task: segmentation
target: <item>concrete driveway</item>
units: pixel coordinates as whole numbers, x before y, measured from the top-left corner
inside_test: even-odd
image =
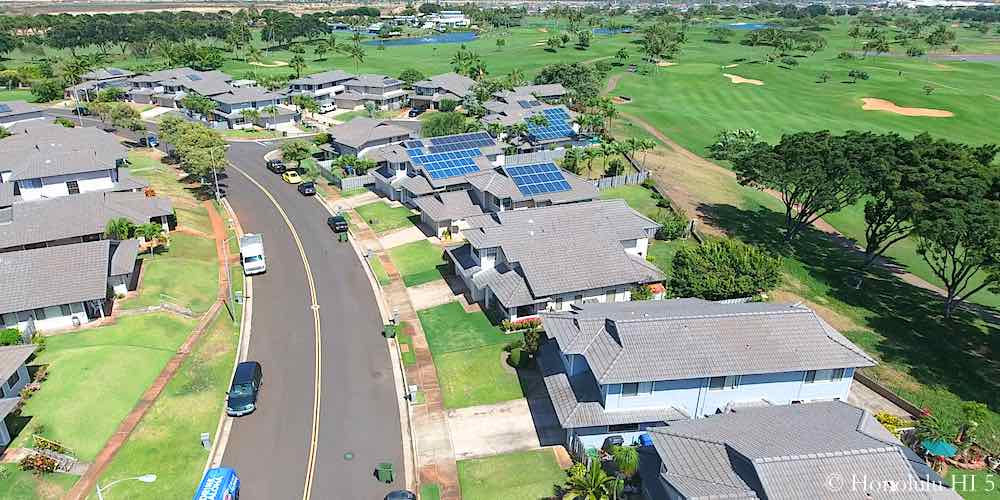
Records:
[[[522,399],[489,405],[450,410],[447,414],[448,425],[457,460],[500,454],[515,451],[534,449],[551,444],[562,436],[554,411],[548,412],[533,411],[527,399]]]

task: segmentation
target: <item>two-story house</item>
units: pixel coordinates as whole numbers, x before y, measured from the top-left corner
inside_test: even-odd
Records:
[[[234,87],[227,91],[210,97],[217,105],[213,113],[213,121],[219,121],[225,123],[226,127],[232,129],[252,128],[255,124],[265,128],[271,128],[278,124],[296,121],[299,117],[299,112],[279,105],[286,99],[282,94],[268,91],[260,87],[252,86],[238,88]],[[257,110],[259,116],[253,119],[247,119],[242,112],[249,109]]]
[[[312,97],[320,107],[320,112],[324,113],[336,109],[336,103],[334,97],[347,90],[346,82],[356,77],[341,70],[333,70],[314,74],[291,80],[287,92],[289,96],[304,95]]]
[[[12,437],[5,421],[6,417],[18,407],[20,400],[20,392],[32,379],[25,364],[37,348],[36,344],[23,344],[21,345],[4,346],[0,347],[0,396],[0,447],[6,447],[10,442]]]
[[[220,71],[199,71],[185,67],[156,71],[135,76],[127,80],[130,89],[128,95],[130,100],[137,103],[150,104],[166,107],[179,108],[181,99],[189,93],[194,93],[209,98],[213,96],[231,91],[233,78]]]
[[[921,457],[904,445],[868,412],[841,401],[749,408],[696,420],[677,421],[649,430],[652,446],[640,447],[639,467],[644,499],[651,500],[744,499],[795,500],[868,500],[877,499],[936,500],[958,500],[962,498]]]
[[[119,171],[126,158],[126,150],[112,135],[93,127],[67,128],[49,123],[40,123],[19,133],[0,140],[0,194],[0,203],[9,196],[14,200],[30,201],[102,190],[127,190],[140,189],[146,185]]]
[[[566,433],[566,443],[577,452],[589,448],[600,448],[607,436],[622,436],[626,444],[634,442],[646,429],[676,420],[697,419],[749,406],[784,405],[814,401],[848,400],[854,370],[875,365],[875,361],[809,309],[798,305],[759,303],[723,304],[693,298],[622,303],[577,303],[568,311],[542,312],[541,317],[547,338],[537,357],[557,416]]]
[[[469,227],[461,231],[468,243],[445,250],[451,265],[467,287],[473,300],[480,301],[496,318],[512,320],[535,316],[546,309],[558,311],[587,302],[621,302],[631,300],[631,292],[636,286],[657,283],[664,279],[663,273],[645,259],[649,241],[660,225],[631,209],[622,199],[561,204],[518,210],[507,210],[469,218],[466,222]]]
[[[96,97],[97,92],[109,87],[118,87],[126,90],[129,86],[127,79],[136,75],[132,72],[127,70],[111,67],[100,68],[89,71],[80,75],[81,83],[65,88],[64,95],[65,99],[84,100],[90,100]]]
[[[509,137],[505,139],[522,151],[530,151],[555,148],[576,141],[579,127],[575,122],[575,113],[563,105],[547,104],[529,96],[512,102],[498,101],[490,101],[484,104],[488,112],[480,121],[486,125],[497,125],[508,127],[521,123],[527,128],[527,135]]]
[[[410,96],[411,107],[419,109],[438,109],[442,100],[450,100],[460,104],[465,97],[470,94],[471,88],[475,85],[475,81],[465,76],[452,72],[434,76],[428,79],[413,83],[413,92]]]
[[[361,156],[370,149],[402,142],[411,138],[413,132],[409,129],[393,124],[389,121],[363,117],[357,117],[348,122],[333,127],[328,130],[332,141],[319,147],[329,155],[348,155]]]
[[[343,83],[347,90],[334,96],[334,100],[338,108],[347,109],[353,109],[363,106],[368,102],[372,103],[379,109],[399,109],[406,99],[407,92],[403,89],[404,82],[398,79],[382,75],[365,74],[357,76]]]

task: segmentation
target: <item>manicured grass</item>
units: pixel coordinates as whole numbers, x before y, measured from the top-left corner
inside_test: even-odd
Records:
[[[401,358],[404,364],[408,366],[416,364],[416,360],[413,345],[413,340],[411,336],[405,333],[399,332],[396,337],[398,343],[400,344]]]
[[[945,476],[945,480],[966,500],[989,500],[996,499],[1000,485],[1000,475],[983,470],[979,471],[963,471],[952,467]]]
[[[359,110],[355,110],[334,116],[333,118],[342,122],[348,122],[356,118],[361,117],[368,118],[369,114],[367,110],[361,109]],[[376,111],[374,118],[381,119],[393,118],[399,115],[398,111],[383,110],[383,111]]]
[[[34,101],[34,97],[29,90],[21,89],[17,89],[9,90],[5,89],[0,91],[0,101],[21,101],[32,102]]]
[[[31,472],[21,471],[16,463],[0,465],[3,471],[0,475],[0,498],[24,500],[30,499],[47,500],[58,500],[64,496],[79,478],[79,476],[55,473],[37,476]]]
[[[420,500],[440,500],[440,489],[438,485],[434,483],[429,483],[421,485],[419,495]]]
[[[240,328],[232,322],[225,310],[221,312],[196,345],[194,349],[102,476],[102,482],[154,472],[158,475],[157,482],[147,484],[131,481],[116,485],[114,492],[115,498],[186,498],[192,495],[200,479],[207,455],[199,440],[200,432],[211,432],[213,441],[218,438],[215,434],[232,371]]]
[[[40,389],[25,405],[23,415],[32,418],[16,440],[18,446],[28,441],[31,433],[43,427],[42,435],[72,449],[81,460],[91,461],[169,360],[194,326],[194,322],[164,313],[119,318],[114,325],[48,337],[47,348],[31,364],[48,364],[48,377]]]
[[[498,327],[492,325],[483,312],[466,313],[459,302],[450,302],[445,304],[416,312],[420,321],[430,348],[434,354],[460,351],[489,345],[512,342],[517,336],[503,334]]]
[[[361,187],[363,188],[355,188],[341,191],[340,194],[342,198],[347,198],[360,195],[370,191],[369,189]]]
[[[386,286],[390,284],[391,280],[383,266],[380,259],[376,256],[372,254],[368,259],[374,274],[377,280],[382,286]]]
[[[234,130],[232,129],[220,129],[219,131],[224,138],[231,139],[252,139],[256,140],[263,139],[272,139],[281,137],[281,133],[271,130],[249,129]]]
[[[163,301],[175,303],[189,308],[196,313],[207,311],[215,299],[218,282],[217,266],[214,241],[206,238],[184,234],[176,233],[170,235],[170,247],[164,251],[153,255],[144,254],[139,257],[143,259],[143,275],[138,297],[127,299],[121,302],[118,306],[126,309],[146,307],[159,304]]]
[[[503,351],[504,344],[494,344],[466,350],[442,353],[432,352],[433,358],[441,388],[445,408],[451,409],[499,403],[524,397],[517,375],[505,362],[506,355]],[[508,341],[515,341],[520,336],[511,336]]]
[[[192,207],[182,206],[178,206],[174,208],[178,225],[184,227],[192,229],[210,235],[212,232],[211,222],[206,208],[201,206]]]
[[[383,234],[393,230],[405,228],[412,226],[413,224],[410,219],[413,215],[409,209],[401,206],[397,207],[393,207],[381,200],[373,203],[360,206],[355,209],[358,213],[372,229],[378,234]]]
[[[406,287],[411,287],[437,280],[442,278],[441,269],[446,263],[442,249],[426,240],[420,240],[389,249],[388,253],[400,274]]]
[[[190,208],[213,196],[210,187],[203,188],[196,182],[189,182],[186,178],[180,179],[180,170],[161,162],[162,153],[152,149],[133,149],[128,152],[129,173],[136,177],[146,180],[154,190],[158,196],[167,196],[175,201],[175,207],[181,206]]]
[[[685,247],[696,246],[697,242],[691,239],[684,239],[682,240],[666,241],[652,240],[647,251],[647,256],[652,259],[651,262],[659,268],[663,273],[667,275],[668,281],[672,271],[672,263],[673,257],[679,248]]]
[[[618,187],[601,190],[600,193],[602,199],[624,199],[630,207],[648,217],[653,217],[667,208],[660,206],[661,200],[657,193],[640,185],[628,185]],[[664,200],[662,203],[667,204]]]
[[[507,453],[485,458],[462,460],[457,462],[459,481],[463,497],[469,500],[534,499],[544,499],[551,498],[553,494],[553,487],[564,482],[565,474],[556,461],[553,452],[547,449]]]

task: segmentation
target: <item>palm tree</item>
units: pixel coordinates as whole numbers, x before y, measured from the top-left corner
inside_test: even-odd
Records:
[[[602,469],[600,461],[594,460],[585,473],[569,477],[565,484],[563,498],[567,500],[607,500],[615,490],[615,478],[609,475]]]
[[[623,47],[617,51],[615,57],[618,61],[622,66],[627,60],[629,56],[627,49]]]
[[[144,239],[149,245],[150,254],[152,254],[154,247],[158,246],[163,241],[164,231],[162,224],[152,223],[146,223],[136,227],[136,234]]]
[[[489,134],[496,139],[500,139],[501,135],[505,134],[504,126],[499,123],[493,122],[486,125],[486,129]]]
[[[306,63],[304,58],[301,54],[297,54],[291,58],[289,62],[289,66],[296,72],[296,78],[299,78],[301,75],[301,71],[306,67]]]
[[[616,446],[612,448],[612,457],[619,471],[627,477],[634,475],[638,469],[639,461],[639,456],[637,448],[632,446]]]
[[[360,64],[364,62],[365,54],[365,50],[358,44],[350,46],[347,50],[347,56],[354,61],[356,72],[357,72]]]
[[[248,62],[260,62],[262,57],[262,53],[259,47],[250,44],[245,53],[245,57]]]
[[[135,228],[135,225],[127,219],[122,217],[110,219],[106,226],[105,234],[109,239],[116,240],[124,240],[129,238],[132,234]]]
[[[247,121],[251,123],[255,123],[261,117],[261,112],[257,109],[252,108],[242,109],[241,113],[242,117]]]
[[[651,151],[656,148],[657,142],[651,139],[641,139],[641,150],[643,154],[641,163],[644,169],[646,158],[647,151]]]
[[[585,159],[587,163],[587,167],[588,175],[592,174],[592,164],[602,153],[598,147],[589,147],[584,150],[583,154]]]
[[[597,148],[602,159],[603,167],[606,171],[609,158],[618,154],[618,145],[615,140],[610,140],[612,141],[603,142],[598,145]]]
[[[571,147],[565,151],[562,165],[565,169],[575,174],[579,173],[581,169],[581,162],[584,157],[583,148]]]
[[[521,86],[528,82],[522,70],[518,68],[514,68],[507,76],[508,84],[513,87]]]

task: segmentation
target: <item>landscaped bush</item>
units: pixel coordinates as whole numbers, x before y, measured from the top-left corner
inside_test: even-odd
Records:
[[[679,249],[673,259],[673,271],[669,287],[673,296],[680,297],[696,297],[708,300],[720,300],[749,297],[772,290],[781,283],[781,260],[762,249],[746,244],[734,239],[723,239],[709,242],[698,246]]]
[[[647,300],[651,300],[653,297],[653,292],[650,286],[646,285],[641,285],[636,287],[631,290],[631,299],[635,301]]]
[[[686,237],[689,221],[685,215],[671,209],[666,209],[658,212],[652,219],[661,225],[654,237],[658,240],[668,241]]]
[[[22,459],[19,465],[22,471],[32,471],[37,474],[50,473],[54,472],[56,468],[56,461],[52,459],[39,454],[32,454]]]
[[[718,135],[715,142],[709,146],[710,157],[721,160],[734,160],[747,153],[750,149],[752,145],[760,141],[760,135],[757,130],[750,128],[742,128],[738,129],[733,129],[721,130]]]
[[[876,420],[891,433],[898,436],[899,429],[911,426],[911,422],[901,417],[885,412],[879,412],[875,414]]]
[[[523,368],[528,364],[529,356],[523,349],[519,348],[510,349],[507,359],[508,365],[514,368]]]
[[[450,99],[442,99],[439,103],[439,111],[444,112],[454,112],[458,105],[458,102],[454,100]]]
[[[507,320],[503,320],[501,323],[501,330],[507,333],[525,330],[533,330],[541,327],[541,320],[537,318],[526,318],[524,319],[518,319],[513,321]]]
[[[21,340],[21,335],[20,331],[16,328],[8,328],[0,330],[0,346],[8,346],[20,344]]]

